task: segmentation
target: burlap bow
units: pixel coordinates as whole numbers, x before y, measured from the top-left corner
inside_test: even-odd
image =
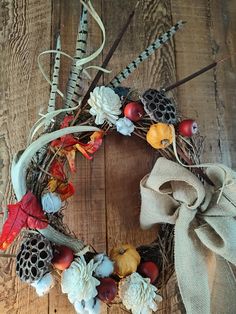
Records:
[[[187,169],[176,163],[159,157],[150,175],[143,178],[141,182],[141,196],[142,200],[140,220],[142,228],[147,228],[156,223],[168,223],[175,224],[175,268],[180,291],[187,313],[192,314],[236,314],[236,283],[229,262],[236,264],[236,219],[236,182],[231,170],[221,165],[213,164],[207,168],[207,174],[216,187],[204,186],[198,178]],[[223,193],[220,189],[224,185]]]

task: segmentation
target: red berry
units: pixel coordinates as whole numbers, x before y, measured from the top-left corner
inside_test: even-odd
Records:
[[[195,134],[196,134],[198,130],[198,126],[196,122],[197,121],[195,121],[191,119],[187,119],[180,122],[178,128],[179,134],[185,137],[190,137]]]
[[[137,270],[140,275],[145,278],[150,278],[151,282],[151,283],[155,282],[155,281],[159,275],[159,271],[158,267],[154,262],[150,261],[145,261],[147,262],[143,262],[139,265],[138,270]]]
[[[125,117],[126,117],[132,121],[134,121],[135,122],[140,120],[143,116],[145,112],[144,111],[143,107],[140,103],[136,102],[131,102],[127,104],[124,109],[124,113]]]
[[[113,301],[117,294],[117,285],[116,281],[111,278],[101,278],[100,280],[100,284],[97,288],[98,294],[98,298],[102,301],[108,303]]]
[[[73,250],[65,246],[57,246],[55,247],[54,256],[52,260],[52,263],[54,267],[60,270],[64,270],[68,268],[72,262],[74,258]]]

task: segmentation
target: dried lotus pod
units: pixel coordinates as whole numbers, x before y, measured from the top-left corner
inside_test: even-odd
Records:
[[[141,96],[141,100],[144,105],[144,108],[146,112],[151,118],[153,120],[157,122],[160,122],[170,124],[176,124],[177,122],[177,118],[176,107],[174,103],[169,99],[168,99],[164,93],[154,89],[150,89],[146,91],[145,91],[143,95]]]
[[[17,256],[16,261],[16,272],[22,281],[29,283],[35,282],[37,280],[41,279],[49,270],[51,262],[53,255],[52,247],[50,241],[38,234],[35,234],[25,239],[21,246],[21,249]]]

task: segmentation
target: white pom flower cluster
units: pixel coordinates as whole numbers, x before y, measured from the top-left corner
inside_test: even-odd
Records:
[[[59,211],[62,205],[62,202],[60,197],[57,193],[53,193],[49,192],[44,194],[43,195],[41,199],[42,206],[44,211],[48,213],[55,213]]]
[[[32,283],[31,286],[32,286],[36,289],[36,293],[40,296],[42,296],[48,293],[50,290],[55,284],[55,280],[51,273],[47,273],[40,279]]]
[[[123,118],[121,118],[117,120],[116,124],[116,128],[118,132],[122,134],[128,136],[126,135],[131,136],[131,134],[134,130],[134,125],[132,121],[125,117]]]
[[[102,253],[99,254],[98,254],[94,257],[94,261],[95,261],[97,266],[96,267],[95,272],[94,272],[97,277],[101,278],[108,277],[113,273],[114,269],[114,263],[110,260],[106,254]]]
[[[128,276],[121,281],[119,287],[119,295],[125,307],[129,310],[134,314],[151,314],[153,310],[155,312],[158,308],[157,304],[162,300],[161,296],[157,294],[157,288],[151,284],[149,278],[144,278],[136,272]]]
[[[95,122],[98,126],[104,123],[104,121],[107,121],[108,123],[115,124],[116,121],[121,113],[120,109],[122,105],[119,97],[111,88],[103,86],[99,87],[97,87],[90,93],[90,97],[87,103],[91,106],[90,111],[90,115],[96,116]]]

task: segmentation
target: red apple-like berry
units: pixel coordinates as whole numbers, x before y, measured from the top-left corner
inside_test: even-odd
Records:
[[[72,262],[74,258],[73,250],[65,246],[56,246],[54,252],[54,256],[52,260],[52,263],[55,268],[59,270],[64,270],[68,268]]]
[[[159,271],[158,267],[154,262],[150,261],[145,261],[147,262],[143,262],[139,265],[138,270],[137,270],[140,275],[145,278],[150,278],[151,283],[155,282],[155,281],[159,275]]]
[[[143,107],[140,103],[136,102],[131,102],[127,104],[124,109],[124,116],[132,121],[136,122],[140,120],[143,116],[145,112],[144,111]]]
[[[113,301],[117,294],[117,285],[116,281],[111,278],[101,278],[100,280],[100,284],[101,285],[97,286],[98,296],[99,299],[104,302],[109,303]]]
[[[185,137],[190,137],[195,134],[196,134],[198,130],[198,126],[196,122],[197,121],[195,121],[191,119],[187,119],[180,122],[178,128],[179,134]]]

